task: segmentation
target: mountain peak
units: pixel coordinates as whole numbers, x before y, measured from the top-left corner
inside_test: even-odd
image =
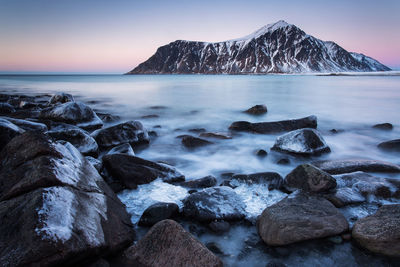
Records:
[[[268,24],[262,27],[249,35],[240,38],[229,40],[230,41],[240,41],[249,40],[260,37],[261,36],[268,32],[272,32],[277,30],[277,29],[289,27],[294,26],[293,24],[290,24],[283,20],[280,20],[274,23]]]

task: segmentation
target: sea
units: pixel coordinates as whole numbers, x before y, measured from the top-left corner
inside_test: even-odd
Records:
[[[381,142],[400,138],[400,75],[364,75],[0,75],[0,92],[32,95],[62,92],[71,93],[77,100],[85,102],[97,112],[113,114],[120,117],[119,121],[138,120],[149,130],[158,133],[148,148],[135,151],[136,155],[145,159],[167,163],[174,166],[190,180],[212,175],[221,183],[226,173],[246,174],[269,171],[277,172],[284,177],[299,164],[316,160],[345,159],[374,159],[400,164],[400,153],[382,151],[376,147]],[[350,242],[341,243],[323,240],[281,248],[271,248],[263,244],[258,237],[254,225],[233,225],[228,233],[221,236],[212,235],[207,232],[194,234],[204,243],[214,245],[220,249],[220,256],[227,266],[264,266],[269,262],[279,261],[290,266],[307,265],[367,266],[391,265],[387,259],[365,253]],[[301,118],[310,115],[317,115],[319,131],[332,151],[317,157],[301,158],[275,152],[270,150],[279,134],[231,133],[228,128],[233,121],[263,122]],[[126,190],[119,194],[120,199],[125,203],[134,223],[138,221],[143,210],[157,201],[175,202],[181,206],[181,200],[188,195],[187,189],[157,180],[134,190]],[[250,222],[255,220],[262,210],[283,198],[287,194],[276,190],[268,191],[268,187],[259,184],[235,189],[246,204]],[[188,134],[196,136],[203,131],[218,133],[233,137],[229,139],[209,139],[214,144],[195,150],[189,150],[183,146],[178,136]],[[242,111],[258,104],[267,105],[268,113],[258,116],[250,115]],[[373,209],[356,207],[345,211],[359,217],[367,216]],[[393,130],[388,131],[376,129],[372,125],[387,122],[393,124]],[[400,179],[400,174],[380,174],[375,176]],[[267,157],[260,157],[255,154],[260,148],[268,152]],[[283,158],[288,159],[289,163],[284,165],[276,163]],[[147,231],[138,227],[138,233]],[[188,222],[185,226],[189,230]]]

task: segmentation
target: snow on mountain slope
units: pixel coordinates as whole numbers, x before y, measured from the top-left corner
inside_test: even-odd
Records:
[[[376,71],[385,71],[390,69],[372,58],[356,53],[350,53],[333,42],[325,42],[307,34],[296,26],[281,20],[275,23],[267,25],[247,36],[222,42],[215,43],[179,40],[158,48],[154,55],[127,74],[146,74],[171,73],[190,74],[194,73],[205,74],[252,74],[275,73],[297,73],[342,72],[351,71],[355,72]]]

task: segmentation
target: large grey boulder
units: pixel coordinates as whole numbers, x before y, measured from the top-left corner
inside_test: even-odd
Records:
[[[66,103],[57,105],[44,109],[40,111],[39,118],[43,120],[49,120],[57,122],[61,122],[75,125],[81,128],[89,130],[100,128],[103,126],[103,122],[101,120],[91,108],[85,104],[81,102],[68,102]]]
[[[186,266],[201,267],[205,266],[216,267],[222,267],[223,265],[221,260],[205,247],[202,243],[197,240],[181,226],[173,220],[163,220],[152,227],[148,233],[139,241],[133,246],[127,249],[124,253],[124,260],[123,262],[125,266],[152,266],[156,267],[169,266]]]
[[[356,222],[352,230],[352,237],[363,247],[375,253],[383,254],[383,255],[395,257],[400,257],[400,204],[393,205],[385,205],[379,208],[377,212],[374,214],[361,219]]]
[[[179,208],[177,204],[173,203],[168,203],[160,202],[152,205],[147,208],[143,213],[139,220],[138,225],[145,226],[152,226],[158,222],[166,219],[170,219],[176,217],[179,213]]]
[[[190,195],[183,200],[184,205],[183,212],[185,216],[201,222],[209,222],[215,220],[220,220],[231,221],[240,220],[245,217],[245,207],[242,200],[232,188],[224,186],[207,188]]]
[[[317,193],[326,192],[336,188],[336,180],[331,175],[312,165],[308,164],[303,164],[298,166],[288,174],[285,178],[284,183],[286,188],[293,191],[297,189],[301,189],[308,192],[312,192]]]
[[[25,131],[16,125],[7,120],[3,118],[0,118],[0,152],[3,147],[7,145],[7,143],[11,141],[14,137],[21,134]]]
[[[317,130],[309,128],[292,131],[280,136],[277,138],[274,145],[271,149],[277,151],[288,153],[308,156],[315,155],[321,155],[319,154],[330,152],[330,149],[323,138]]]
[[[53,95],[52,96],[49,101],[49,104],[52,105],[57,104],[61,104],[69,102],[73,102],[75,101],[73,96],[71,94],[60,92],[62,93],[57,93]]]
[[[7,117],[0,117],[3,119],[7,120],[12,123],[16,125],[22,129],[26,131],[39,131],[44,132],[48,130],[47,126],[44,124],[27,120],[11,118]]]
[[[252,123],[245,121],[240,121],[234,122],[230,125],[229,129],[235,131],[241,131],[257,133],[262,134],[267,134],[274,133],[291,131],[303,128],[317,128],[317,117],[312,115],[304,118],[289,120],[278,121],[272,122],[266,122]]]
[[[280,246],[302,241],[337,235],[342,233],[348,230],[348,223],[343,215],[328,201],[322,197],[310,196],[303,194],[287,197],[279,202],[265,209],[259,218],[257,224],[258,232],[263,241],[268,245],[275,246]]]
[[[34,132],[29,132],[14,138],[3,150],[0,155],[0,213],[0,262],[5,266],[34,266],[79,265],[86,260],[115,253],[127,247],[134,240],[134,232],[128,215],[123,205],[94,168],[79,152],[75,147],[68,143],[64,145],[51,141],[46,135]]]

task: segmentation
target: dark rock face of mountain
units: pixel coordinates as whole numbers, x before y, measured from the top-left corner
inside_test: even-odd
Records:
[[[391,70],[377,61],[364,55],[349,52],[333,42],[326,42],[309,35],[294,25],[289,24],[284,21],[279,21],[275,23],[267,25],[250,35],[242,38],[214,43],[178,40],[157,49],[156,53],[127,74],[251,74],[280,73],[329,72],[339,72],[352,71],[356,72],[371,71],[386,71]]]

